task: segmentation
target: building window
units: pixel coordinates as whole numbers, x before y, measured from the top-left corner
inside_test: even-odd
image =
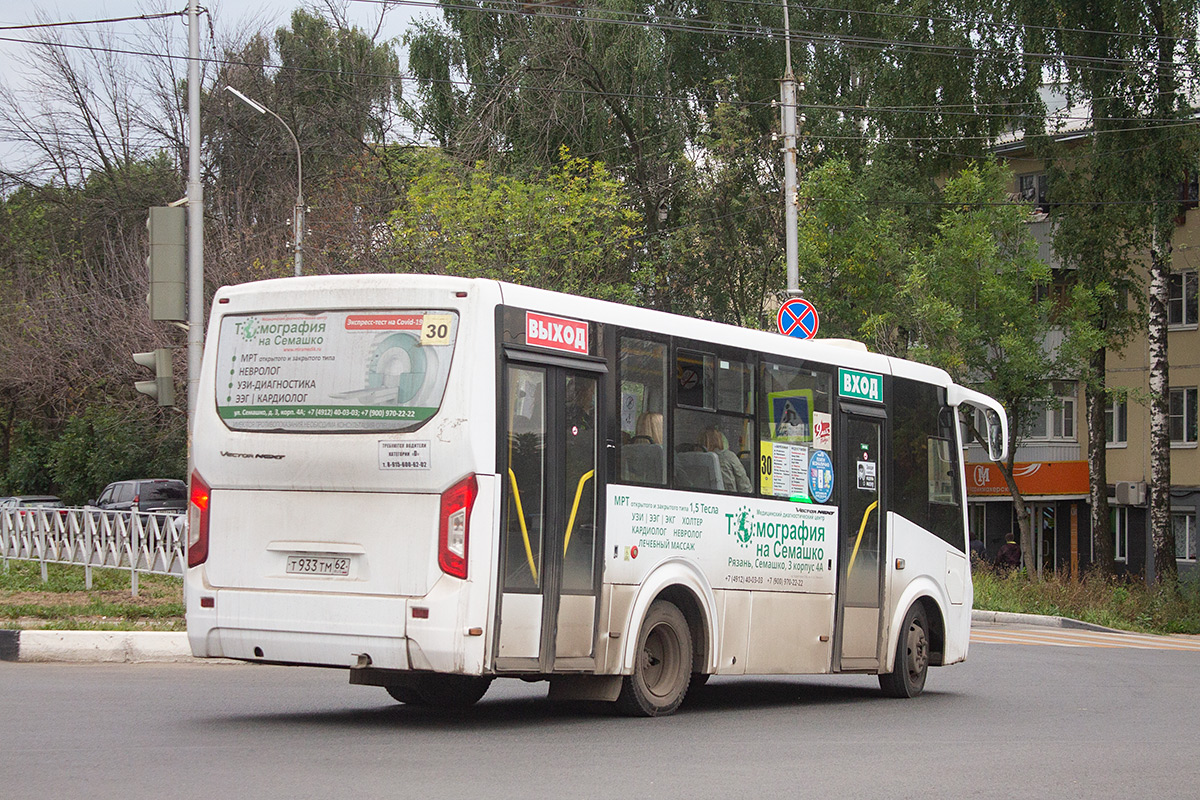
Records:
[[[1047,177],[1045,173],[1018,176],[1018,190],[1022,201],[1035,204],[1038,211],[1046,212],[1050,209],[1047,200]]]
[[[1125,445],[1127,441],[1127,401],[1115,399],[1108,404],[1105,411],[1106,440],[1109,445]]]
[[[1049,440],[1076,441],[1076,426],[1077,384],[1073,382],[1061,382],[1057,381],[1052,384],[1053,399],[1035,404],[1028,428],[1024,433],[1025,438],[1031,440]]]
[[[1169,279],[1167,309],[1168,325],[1173,326],[1195,326],[1198,322],[1197,271],[1193,270],[1172,274]]]
[[[1169,390],[1169,415],[1168,420],[1170,440],[1173,445],[1195,445],[1197,441],[1197,388],[1193,387],[1173,388]]]
[[[1187,510],[1173,510],[1171,514],[1171,522],[1175,537],[1176,559],[1180,561],[1197,561],[1197,520],[1194,508]]]
[[[1114,538],[1114,556],[1116,561],[1126,562],[1128,557],[1128,507],[1110,507],[1110,515],[1111,527]]]

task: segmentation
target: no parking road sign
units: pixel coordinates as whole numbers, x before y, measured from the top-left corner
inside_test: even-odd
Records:
[[[819,327],[819,319],[817,311],[811,302],[802,298],[791,298],[782,305],[778,313],[777,323],[780,333],[796,338],[807,339],[814,338]]]

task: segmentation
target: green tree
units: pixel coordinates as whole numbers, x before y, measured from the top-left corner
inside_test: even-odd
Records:
[[[297,179],[297,150],[284,127],[271,116],[258,113],[223,88],[230,85],[277,113],[292,131],[300,147],[306,203],[309,207],[305,272],[378,269],[370,250],[359,249],[356,262],[347,264],[336,259],[342,234],[360,239],[364,229],[378,223],[404,189],[401,180],[387,172],[387,161],[378,157],[388,137],[394,135],[401,92],[400,62],[393,45],[341,20],[296,9],[287,27],[252,35],[244,43],[226,50],[213,84],[205,87],[204,107],[205,147],[215,184],[206,195],[210,249],[206,267],[212,284],[287,274],[285,246],[291,240],[282,224],[291,220]],[[364,209],[375,216],[358,225]],[[371,177],[370,192],[361,178],[364,174]]]
[[[1057,372],[1057,354],[1047,351],[1046,342],[1053,323],[1048,302],[1032,302],[1039,288],[1051,279],[1048,265],[1038,260],[1036,244],[1028,230],[1026,206],[1007,202],[1012,173],[992,161],[973,164],[945,183],[946,206],[933,239],[915,257],[901,294],[914,322],[912,357],[945,368],[957,382],[974,386],[1002,402],[1010,417],[1008,460],[998,464],[1011,494],[1020,528],[1022,556],[1027,574],[1034,574],[1032,533],[1022,496],[1013,476],[1015,453],[1033,414],[1050,400],[1049,380]]]
[[[905,356],[910,338],[897,290],[909,268],[913,232],[912,219],[901,212],[897,206],[874,200],[873,179],[853,170],[848,161],[837,160],[826,163],[809,174],[799,189],[803,202],[799,223],[800,288],[821,312],[821,335],[862,340],[878,352]]]
[[[391,261],[397,270],[493,278],[579,294],[631,301],[630,262],[638,242],[635,214],[626,208],[620,183],[609,175],[603,164],[572,156],[563,148],[558,167],[543,178],[523,180],[489,171],[482,163],[466,170],[436,152],[421,154],[420,172],[413,177],[404,202],[390,217]]]
[[[447,4],[443,9],[444,25],[424,22],[408,38],[409,60],[422,106],[410,116],[414,124],[432,134],[447,154],[467,165],[484,159],[495,171],[520,176],[556,168],[561,146],[585,157],[603,159],[626,187],[629,205],[638,212],[649,274],[641,276],[643,294],[655,307],[670,308],[677,298],[671,287],[689,272],[674,260],[656,257],[664,245],[657,232],[680,219],[674,199],[690,168],[684,155],[689,136],[696,126],[696,111],[679,85],[681,73],[667,48],[665,32],[653,26],[618,24],[635,10],[619,0],[602,0],[584,10],[549,6],[545,12],[516,15],[491,10],[484,4]],[[465,86],[452,80],[465,77]]]

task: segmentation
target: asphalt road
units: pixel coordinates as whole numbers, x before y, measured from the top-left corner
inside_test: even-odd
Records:
[[[380,688],[349,686],[342,672],[264,666],[205,664],[84,665],[0,663],[0,797],[11,798],[376,798],[909,798],[1195,798],[1200,792],[1200,652],[975,643],[967,664],[932,671],[925,695],[913,701],[880,697],[874,678],[714,679],[671,718],[644,720],[615,717],[603,708],[548,703],[544,685],[498,680],[476,709],[458,716],[437,715],[393,703]]]

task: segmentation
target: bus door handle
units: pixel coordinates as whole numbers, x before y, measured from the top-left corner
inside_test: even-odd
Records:
[[[569,519],[564,541],[563,554],[565,558],[570,541],[577,514],[581,500],[585,484],[595,476],[595,470],[591,470],[583,475],[579,480]]]

